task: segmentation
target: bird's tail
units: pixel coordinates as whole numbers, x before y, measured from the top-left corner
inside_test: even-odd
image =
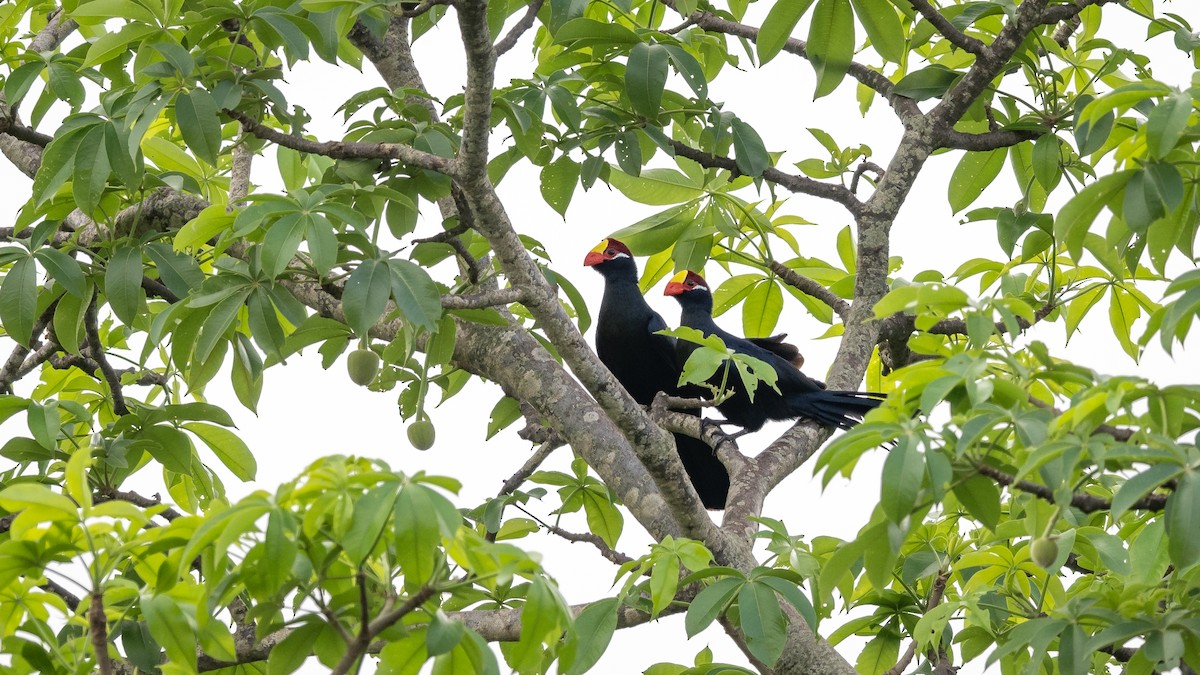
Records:
[[[845,429],[849,429],[860,422],[869,411],[879,406],[887,396],[877,392],[833,391],[819,391],[791,395],[786,398],[796,416],[814,419],[824,425]]]

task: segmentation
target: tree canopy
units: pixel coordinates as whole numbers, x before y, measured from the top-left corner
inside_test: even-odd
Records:
[[[1200,385],[1155,383],[1111,363],[1080,364],[1044,327],[1109,332],[1129,360],[1172,354],[1181,366],[1200,298],[1197,256],[1200,83],[1155,76],[1163,53],[1200,65],[1186,9],[1148,0],[780,0],[752,5],[748,0],[403,0],[168,0],[13,1],[0,8],[0,151],[27,180],[5,188],[20,209],[0,230],[1,420],[8,432],[0,453],[0,670],[7,672],[293,672],[311,659],[333,672],[585,673],[600,661],[616,632],[682,613],[684,630],[647,673],[949,673],[966,664],[998,664],[1003,673],[1141,673],[1200,668]],[[647,294],[677,270],[708,271],[723,324],[753,338],[817,323],[837,349],[829,368],[806,366],[832,390],[884,391],[887,401],[844,435],[801,418],[753,455],[723,430],[676,411],[695,402],[636,404],[584,340],[598,302],[577,261],[587,247],[611,234],[637,254]],[[230,412],[259,409],[265,381],[296,360],[314,360],[397,405],[410,444],[438,453],[436,405],[452,396],[478,397],[490,440],[471,458],[507,480],[484,501],[463,499],[460,478],[399,465],[369,448],[290,468],[290,479],[251,491],[225,489],[287,454],[243,439]],[[795,472],[880,485],[869,518],[841,536],[807,536],[810,515],[765,511],[765,499]],[[977,253],[943,249],[937,267],[908,266],[893,251],[896,221],[935,198],[987,239]],[[572,200],[602,192],[649,215],[576,234],[579,249],[551,254],[542,241],[563,224],[531,217],[526,199],[536,194],[569,224]],[[547,537],[580,543],[614,566],[607,597],[566,597],[537,545]],[[731,473],[729,501],[715,521],[689,484],[669,431],[702,438]],[[296,99],[316,61],[353,83],[334,120],[316,120]],[[686,375],[698,383],[720,368],[745,373],[732,387],[772,386],[709,340]],[[717,625],[744,654],[738,664],[720,664],[684,640]],[[461,63],[464,76],[439,97],[425,83],[437,59]],[[777,81],[723,101],[714,92],[769,65]],[[756,128],[756,109],[795,106],[793,130]],[[946,186],[914,188],[939,153],[955,162]],[[422,62],[412,45],[435,37],[455,43]],[[954,222],[929,222],[918,235],[935,247]],[[868,118],[887,146],[849,140]],[[832,256],[807,243],[818,230],[837,243]],[[625,550],[627,529],[652,542]],[[304,425],[303,413],[263,423]]]

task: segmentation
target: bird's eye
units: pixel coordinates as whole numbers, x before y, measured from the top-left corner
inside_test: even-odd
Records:
[[[611,249],[611,248],[606,251],[606,255],[612,256],[616,255],[615,249]]]

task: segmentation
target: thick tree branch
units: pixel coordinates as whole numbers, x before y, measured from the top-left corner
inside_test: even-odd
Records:
[[[522,288],[511,287],[487,290],[468,295],[460,295],[446,294],[441,296],[442,307],[446,309],[475,309],[508,305],[514,303],[523,303],[527,295]]]
[[[948,130],[958,121],[980,94],[990,86],[993,79],[1001,73],[1026,37],[1042,23],[1042,16],[1048,0],[1024,0],[1017,8],[1014,19],[1008,22],[989,46],[976,57],[976,61],[967,72],[945,95],[929,114],[936,130]]]
[[[773,167],[767,167],[762,174],[764,180],[781,186],[794,193],[809,195],[833,201],[843,206],[852,213],[856,213],[861,204],[851,191],[840,185],[825,183],[806,177],[788,174]],[[741,175],[734,159],[726,157],[720,157],[692,147],[672,138],[671,143],[676,154],[692,160],[708,168],[718,168],[728,170],[734,177]]]
[[[526,305],[578,379],[594,395],[608,417],[617,423],[654,479],[684,534],[708,542],[711,547],[721,549],[723,538],[709,518],[695,491],[678,479],[685,474],[670,435],[657,426],[597,358],[559,303],[556,293],[527,252],[489,180],[487,166],[495,56],[488,34],[485,2],[468,0],[459,4],[460,33],[467,53],[467,84],[464,96],[463,137],[453,173],[476,221],[475,227],[488,241],[511,284],[530,293]],[[589,415],[583,419],[594,427],[600,420]]]
[[[989,151],[1014,146],[1026,141],[1036,140],[1041,134],[1037,132],[1020,130],[1016,131],[1008,131],[1000,130],[977,134],[971,134],[957,131],[951,128],[938,131],[936,136],[938,147],[972,151]]]

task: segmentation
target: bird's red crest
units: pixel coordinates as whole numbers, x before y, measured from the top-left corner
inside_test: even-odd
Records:
[[[695,290],[709,290],[703,277],[695,272],[685,270],[679,272],[671,278],[666,287],[664,294],[670,296],[680,295],[687,292]]]
[[[620,258],[632,258],[632,253],[626,245],[618,240],[610,237],[605,239],[598,245],[589,252],[585,258],[584,265],[589,266],[598,265],[608,261]]]

